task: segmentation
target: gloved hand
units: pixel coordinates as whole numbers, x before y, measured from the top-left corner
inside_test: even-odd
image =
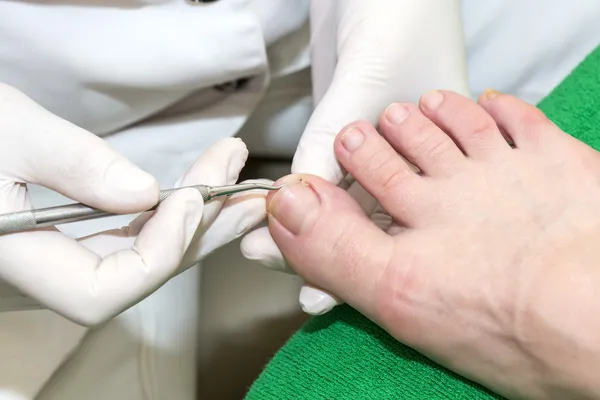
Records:
[[[328,1],[318,0],[311,3],[312,54],[314,97],[317,105],[299,144],[292,167],[292,173],[303,173],[316,175],[338,185],[343,181],[345,174],[335,158],[333,144],[335,137],[347,124],[359,120],[365,120],[375,124],[379,115],[392,101],[416,102],[421,95],[430,89],[447,89],[468,95],[468,82],[462,32],[460,1],[413,0],[358,0]],[[247,258],[261,261],[272,269],[289,270],[266,228],[247,234],[242,243],[242,250]],[[303,287],[299,299],[305,311],[311,314],[322,314],[340,302],[325,292],[309,287]],[[364,190],[354,189],[360,204],[374,202]],[[372,217],[381,218],[378,210]]]
[[[241,235],[265,217],[265,192],[251,192],[214,200],[204,205],[199,191],[186,189],[175,193],[161,203],[156,212],[142,214],[127,227],[74,240],[52,227],[0,236],[0,277],[7,282],[50,309],[80,324],[94,325],[113,317],[157,289],[177,273],[194,264],[210,252]],[[107,211],[125,214],[140,212],[149,208],[158,201],[159,187],[155,179],[132,164],[108,145],[104,140],[53,115],[13,88],[3,85],[0,89],[0,148],[4,149],[0,162],[0,214],[30,208],[26,183],[45,186],[75,200]],[[197,184],[222,185],[235,183],[248,155],[245,145],[238,139],[225,139],[207,150],[179,182],[183,186]]]

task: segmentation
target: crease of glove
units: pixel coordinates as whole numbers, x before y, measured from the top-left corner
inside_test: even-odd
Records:
[[[344,184],[345,172],[336,160],[333,145],[336,135],[347,125],[360,119],[376,124],[380,114],[390,103],[400,101],[417,101],[422,94],[432,89],[448,89],[467,95],[469,91],[465,51],[463,40],[460,1],[413,0],[350,0],[331,2],[312,0],[311,5],[311,38],[313,93],[316,106],[297,148],[292,165],[292,174],[315,174],[335,184]],[[274,241],[268,237],[268,230],[262,229],[252,233],[243,245],[243,251],[251,258],[279,271],[288,269]],[[337,299],[313,287],[304,287],[300,295],[300,302],[309,313],[322,313],[340,303]]]
[[[217,227],[218,215],[226,199],[221,199],[204,205],[199,191],[188,189],[177,192],[161,203],[156,212],[142,215],[128,227],[101,233],[75,241],[53,227],[0,236],[0,278],[48,308],[79,324],[93,325],[106,321],[147,296],[178,272],[183,257],[190,253],[190,261],[234,238],[246,227],[265,218],[265,204],[255,197],[246,204],[238,198],[232,210],[239,208],[238,212],[229,211],[232,236],[214,235],[214,241],[204,235],[203,242],[211,244],[198,246],[199,253],[188,252],[188,248],[200,231],[210,233],[213,226]],[[52,114],[12,87],[0,84],[0,143],[6,155],[0,159],[0,213],[19,211],[30,207],[26,182],[44,186],[76,201],[115,213],[126,214],[141,212],[153,206],[158,201],[159,187],[154,178],[131,163],[100,138]],[[246,147],[240,140],[231,138],[220,141],[203,154],[182,179],[182,183],[230,184],[236,181],[248,155]],[[218,222],[222,229],[226,222]],[[254,214],[254,220],[245,213]]]

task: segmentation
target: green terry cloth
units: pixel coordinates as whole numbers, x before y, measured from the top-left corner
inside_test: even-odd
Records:
[[[333,400],[388,399],[434,400],[449,399],[501,399],[501,397],[472,382],[467,381],[429,360],[415,351],[399,343],[377,326],[348,306],[342,306],[325,315],[313,318],[277,353],[247,394],[246,400],[329,399]],[[600,124],[600,46],[584,60],[562,83],[538,105],[548,116],[564,130],[595,148],[600,150],[600,136],[596,133]]]

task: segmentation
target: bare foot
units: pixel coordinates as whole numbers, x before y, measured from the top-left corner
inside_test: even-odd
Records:
[[[403,228],[393,234],[379,231],[345,192],[313,176],[304,177],[303,184],[290,184],[270,198],[270,231],[294,269],[309,282],[331,291],[389,331],[393,336],[450,368],[509,397],[549,399],[590,398],[600,395],[600,323],[597,317],[600,311],[600,154],[560,130],[536,108],[514,98],[489,91],[477,103],[452,92],[436,91],[423,96],[419,107],[409,104],[390,105],[380,120],[381,136],[369,123],[354,123],[339,134],[334,148],[341,163],[383,206]],[[413,171],[398,154],[417,166],[421,172]]]

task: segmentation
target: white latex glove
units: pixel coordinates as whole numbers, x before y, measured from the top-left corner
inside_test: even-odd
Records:
[[[79,240],[71,239],[53,227],[0,236],[0,277],[50,309],[80,324],[91,325],[103,322],[138,302],[185,268],[194,264],[209,252],[241,235],[265,217],[265,193],[249,193],[228,199],[216,199],[204,205],[200,194],[196,190],[186,189],[173,194],[160,205],[156,212],[142,214],[126,228],[96,234]],[[133,165],[100,138],[53,115],[13,88],[0,85],[0,147],[4,151],[0,161],[0,213],[19,211],[30,207],[26,183],[42,185],[75,200],[107,211],[125,214],[139,212],[149,208],[158,201],[159,187],[154,178]],[[202,183],[218,185],[235,183],[249,153],[240,139],[225,139],[207,150],[181,180],[181,186]]]
[[[335,137],[347,124],[362,119],[376,124],[379,116],[391,102],[416,102],[423,93],[433,89],[447,89],[468,95],[468,81],[462,31],[460,0],[418,0],[316,0],[311,2],[312,53],[314,97],[318,104],[299,143],[292,167],[292,173],[305,173],[319,176],[336,184],[342,182],[345,174],[335,158],[333,144]],[[270,236],[266,227],[245,236],[241,249],[247,258],[261,261],[268,267],[279,270],[289,270]],[[326,293],[312,287],[304,287],[300,294],[300,303],[308,314],[323,314],[340,302]],[[362,204],[371,196],[357,189],[358,202]]]

